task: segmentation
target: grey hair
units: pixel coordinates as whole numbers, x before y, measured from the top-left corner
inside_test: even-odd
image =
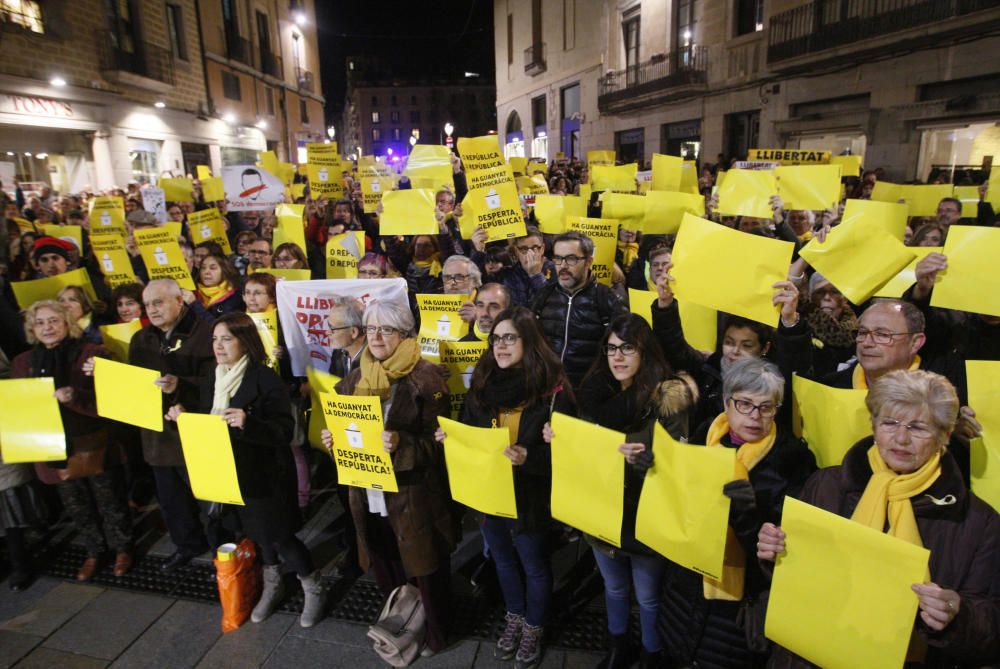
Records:
[[[363,322],[365,326],[375,321],[378,325],[392,327],[401,331],[404,337],[414,336],[415,321],[412,313],[408,305],[392,301],[374,301],[367,306],[364,313]]]
[[[66,307],[56,300],[38,300],[23,311],[25,335],[28,343],[33,345],[39,342],[34,334],[34,322],[37,312],[42,309],[48,309],[55,312],[62,317],[67,327],[68,335],[70,338],[77,339],[82,336],[82,330],[79,325],[70,315]]]
[[[732,363],[724,374],[723,381],[723,397],[727,400],[733,397],[736,393],[742,392],[755,395],[767,396],[773,398],[776,404],[782,404],[785,386],[785,380],[778,368],[774,363],[761,358],[743,358]]]
[[[512,302],[512,298],[510,290],[504,285],[500,283],[492,282],[480,287],[479,292],[477,296],[488,290],[496,290],[500,296],[501,295],[506,302],[505,309],[511,306]]]
[[[866,397],[866,405],[872,418],[873,426],[883,413],[901,407],[911,408],[918,407],[925,407],[929,410],[931,421],[938,432],[939,441],[946,442],[956,423],[959,410],[959,400],[954,387],[946,378],[938,374],[921,370],[896,370],[885,374],[873,381]]]
[[[352,297],[337,296],[332,299],[331,312],[336,310],[340,312],[345,319],[344,326],[349,327],[355,327],[360,330],[363,326],[363,321],[365,312],[363,304],[357,299]]]
[[[595,248],[593,240],[588,236],[575,230],[571,230],[560,234],[553,239],[553,249],[556,243],[565,242],[576,242],[580,243],[584,256],[588,258],[593,257]]]
[[[908,333],[912,334],[925,332],[926,322],[925,318],[921,310],[915,305],[910,302],[898,299],[888,298],[875,299],[869,309],[881,304],[886,304],[894,307],[897,312],[900,312],[904,319]]]
[[[459,255],[451,255],[445,261],[442,270],[442,274],[447,273],[449,266],[457,263],[461,263],[465,264],[467,270],[472,280],[473,286],[477,288],[482,285],[482,276],[481,272],[475,263],[465,256]]]
[[[165,289],[168,295],[175,297],[183,297],[183,292],[180,286],[174,279],[168,278],[150,280],[143,291],[156,287],[161,287]]]

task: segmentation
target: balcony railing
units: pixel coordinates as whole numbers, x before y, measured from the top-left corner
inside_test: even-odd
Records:
[[[100,53],[101,67],[104,72],[122,72],[127,73],[172,86],[174,82],[173,58],[170,49],[144,42],[135,42],[133,51],[126,51],[116,46],[114,38],[105,31],[97,31]]]
[[[769,25],[768,62],[774,62],[838,47],[916,27],[924,26],[977,11],[1000,6],[998,0],[813,0],[807,4],[772,16]]]
[[[299,88],[307,92],[312,93],[314,92],[314,78],[312,72],[300,68],[296,68],[296,79]]]
[[[598,106],[601,111],[606,111],[610,106],[627,99],[634,99],[654,93],[667,92],[678,87],[707,83],[708,57],[708,48],[703,46],[685,48],[618,71],[608,72],[598,80],[599,89]]]
[[[282,59],[274,53],[257,49],[256,52],[256,60],[255,67],[261,72],[265,74],[279,79],[283,79]]]
[[[252,52],[251,43],[247,39],[242,37],[234,30],[223,28],[226,51],[227,58],[252,66]]]
[[[525,49],[524,54],[524,72],[532,77],[545,72],[547,68],[545,60],[545,43],[537,43]]]

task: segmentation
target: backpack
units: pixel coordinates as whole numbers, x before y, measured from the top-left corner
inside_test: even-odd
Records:
[[[382,660],[395,667],[407,667],[420,655],[425,634],[425,614],[418,589],[412,585],[405,584],[393,590],[383,607],[376,622],[369,626],[368,636],[373,642],[373,648]]]

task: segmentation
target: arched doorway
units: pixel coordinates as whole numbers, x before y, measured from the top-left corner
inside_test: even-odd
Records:
[[[508,116],[506,124],[505,135],[505,156],[508,160],[511,157],[525,157],[525,146],[521,120],[519,115],[516,110],[512,110]]]

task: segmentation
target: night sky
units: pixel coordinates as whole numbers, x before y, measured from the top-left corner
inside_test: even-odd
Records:
[[[326,114],[328,123],[338,118],[343,107],[346,83],[345,57],[356,55],[379,56],[390,60],[403,76],[408,72],[439,75],[455,74],[460,77],[465,71],[478,72],[486,82],[494,82],[493,23],[493,0],[425,0],[378,2],[367,0],[317,0],[316,7],[323,89],[326,100]]]

